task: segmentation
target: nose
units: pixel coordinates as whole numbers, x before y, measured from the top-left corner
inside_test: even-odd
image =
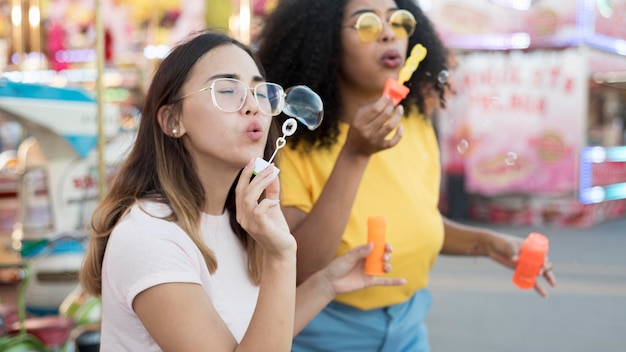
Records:
[[[253,116],[257,114],[260,110],[260,108],[255,96],[254,95],[254,89],[252,88],[248,88],[246,92],[245,100],[242,109],[245,115],[251,115]]]
[[[380,39],[384,42],[395,40],[395,34],[391,27],[391,24],[387,21],[383,21],[382,28],[380,35]]]

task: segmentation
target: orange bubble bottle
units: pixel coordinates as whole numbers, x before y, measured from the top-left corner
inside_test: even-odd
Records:
[[[380,275],[385,274],[383,257],[385,253],[386,218],[383,216],[370,216],[368,219],[368,243],[373,242],[374,246],[372,252],[367,256],[365,264],[365,273],[369,275]]]
[[[538,275],[545,261],[549,246],[549,241],[547,237],[539,233],[532,232],[524,241],[519,256],[516,269],[513,275],[513,281],[520,289],[529,289],[534,287],[537,275]]]

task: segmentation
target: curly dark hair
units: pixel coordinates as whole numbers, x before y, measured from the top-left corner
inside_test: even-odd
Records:
[[[281,0],[273,12],[268,15],[263,29],[258,38],[258,55],[266,71],[267,79],[287,87],[298,85],[307,85],[321,96],[324,106],[324,122],[314,131],[299,129],[290,139],[290,147],[296,147],[301,141],[310,147],[330,147],[336,142],[339,132],[338,122],[342,112],[341,99],[338,88],[338,77],[342,52],[342,46],[340,34],[346,0]],[[415,17],[417,22],[414,34],[410,37],[407,52],[416,44],[420,43],[427,49],[428,53],[408,82],[404,83],[409,87],[418,87],[422,89],[412,89],[402,103],[408,113],[410,106],[415,106],[421,111],[425,111],[425,94],[438,94],[441,107],[445,106],[444,92],[446,83],[438,83],[438,73],[447,69],[448,51],[438,36],[431,22],[413,0],[395,0],[398,8],[410,11]],[[283,123],[280,117],[276,122]]]

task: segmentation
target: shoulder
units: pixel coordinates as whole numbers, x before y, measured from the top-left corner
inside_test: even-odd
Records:
[[[207,269],[202,255],[199,249],[191,239],[175,222],[169,221],[163,218],[169,214],[167,205],[155,203],[141,203],[134,205],[113,230],[108,240],[103,261],[103,279],[107,278],[112,282],[116,282],[119,290],[124,291],[121,287],[128,289],[139,282],[144,283],[167,282],[173,278],[184,281],[197,282],[197,275]]]
[[[132,248],[136,250],[139,248],[150,250],[161,249],[173,243],[178,247],[187,251],[192,251],[196,246],[178,224],[167,219],[172,212],[169,206],[165,204],[151,201],[141,201],[132,206],[127,213],[120,221],[111,233],[107,248],[113,247]]]
[[[180,229],[178,225],[174,222],[167,219],[172,213],[171,209],[167,204],[150,201],[142,201],[134,204],[122,218],[113,231],[136,229],[138,234],[140,234],[148,231],[157,233],[168,232],[176,228]]]

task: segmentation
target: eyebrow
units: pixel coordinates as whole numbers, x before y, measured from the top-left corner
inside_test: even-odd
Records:
[[[240,79],[240,76],[236,74],[228,73],[224,73],[226,74],[217,74],[212,76],[207,79],[204,83],[207,83],[213,80],[220,78],[225,78]],[[252,79],[253,82],[265,82],[266,80],[264,77],[256,75]]]
[[[356,17],[364,13],[375,13],[374,9],[360,9],[351,14],[349,17],[350,18]],[[387,13],[398,10],[400,9],[396,7],[392,7],[387,9]]]

